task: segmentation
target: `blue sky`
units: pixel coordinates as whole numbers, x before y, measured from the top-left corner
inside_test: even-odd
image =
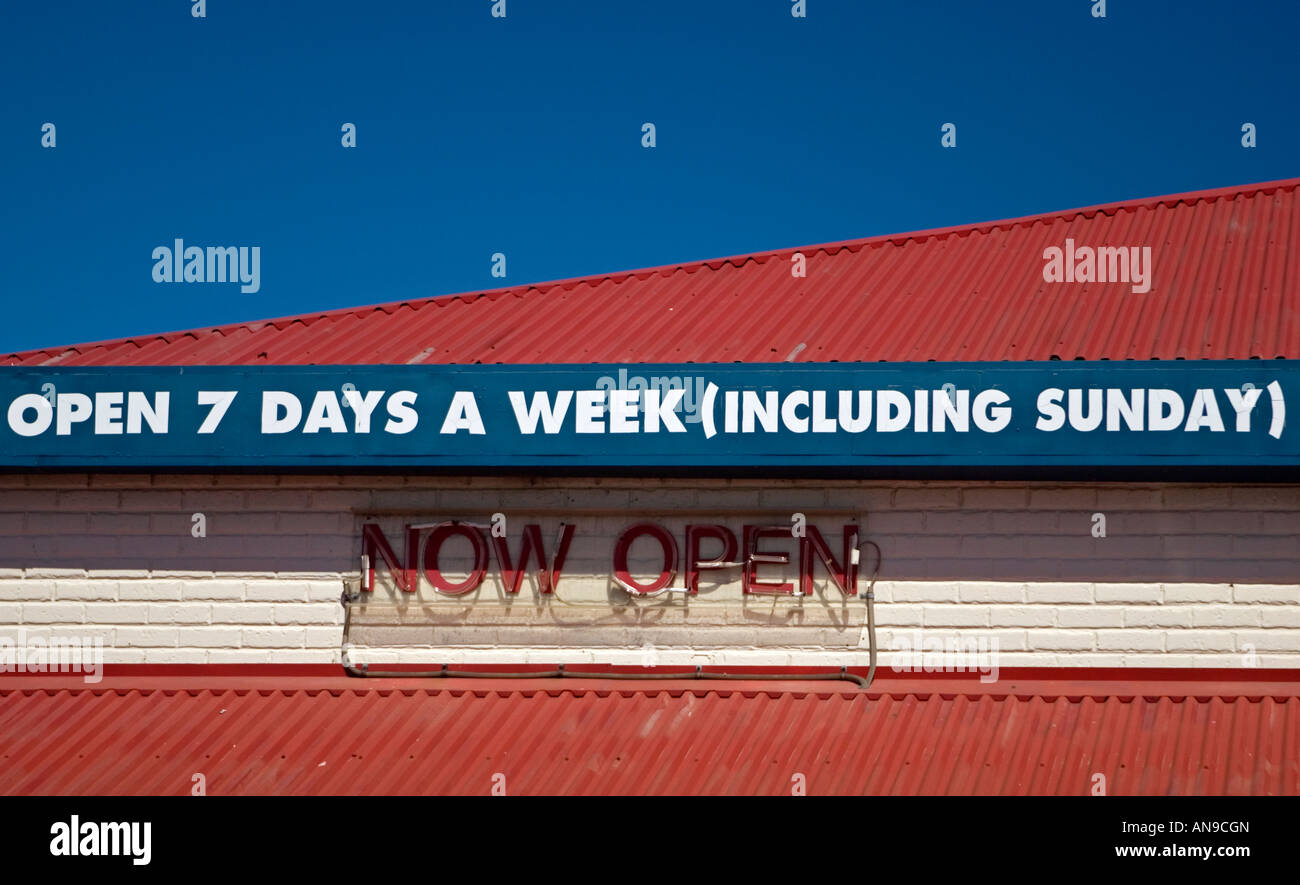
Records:
[[[1092,17],[1093,0],[977,2],[807,0],[807,18],[791,18],[791,0],[507,0],[505,19],[491,17],[492,0],[433,0],[386,3],[208,0],[205,19],[191,17],[191,0],[134,0],[124,3],[5,0],[0,21],[0,242],[3,352],[495,287],[1029,214],[1130,198],[1300,176],[1298,4],[1109,0],[1104,20]],[[156,284],[152,251],[181,237],[188,245],[259,246],[261,291],[243,295],[236,284]],[[1258,147],[1241,147],[1241,123],[1257,125]],[[940,147],[940,126],[957,126],[957,147]],[[342,148],[340,126],[357,125],[357,147]],[[491,277],[491,255],[505,253],[507,278]],[[644,122],[657,126],[656,147],[640,146]],[[45,122],[56,125],[56,147],[40,146]]]

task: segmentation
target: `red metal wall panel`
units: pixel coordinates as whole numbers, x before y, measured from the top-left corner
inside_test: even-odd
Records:
[[[1162,686],[1091,686],[1074,680],[1026,686],[935,681],[858,690],[827,684],[757,683],[633,685],[598,682],[514,681],[497,685],[478,680],[316,680],[282,678],[257,680],[191,679],[169,687],[145,680],[115,680],[115,687],[57,687],[50,682],[0,680],[0,794],[189,794],[194,773],[204,773],[209,794],[488,794],[499,772],[509,794],[790,794],[794,774],[804,774],[808,794],[889,794],[1088,794],[1100,772],[1110,795],[1300,794],[1300,695],[1296,683],[1234,687],[1201,682]]]

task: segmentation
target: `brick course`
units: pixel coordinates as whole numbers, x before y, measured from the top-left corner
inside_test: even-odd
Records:
[[[410,511],[379,518],[400,554],[402,521],[453,518],[484,522],[497,510],[508,515],[511,556],[518,556],[521,525],[539,521],[549,554],[562,517],[579,525],[555,602],[538,614],[531,572],[509,618],[534,617],[533,627],[482,615],[456,615],[457,603],[424,590],[406,603],[401,625],[361,624],[350,660],[644,663],[647,653],[658,663],[865,663],[860,600],[842,607],[819,562],[815,568],[819,590],[830,601],[740,600],[735,572],[704,574],[705,593],[691,602],[690,617],[656,624],[631,608],[612,616],[609,558],[617,532],[642,518],[665,523],[679,542],[686,522],[722,522],[739,535],[744,522],[786,524],[792,511],[804,512],[839,556],[839,526],[853,513],[884,556],[876,588],[881,666],[901,660],[896,644],[914,636],[997,641],[1002,666],[1300,667],[1300,490],[1294,486],[710,480],[255,476],[0,476],[0,628],[26,628],[28,637],[103,635],[108,662],[203,663],[323,662],[340,660],[343,580],[358,571],[360,512]],[[643,544],[634,549],[634,571],[657,572],[656,551]],[[492,556],[480,600],[497,604],[500,586]],[[451,542],[442,565],[454,581],[465,572]],[[1106,538],[1093,537],[1093,513],[1106,515]],[[195,512],[206,517],[206,538],[190,534]],[[795,553],[794,541],[764,540],[762,547]],[[382,602],[401,598],[381,590]]]

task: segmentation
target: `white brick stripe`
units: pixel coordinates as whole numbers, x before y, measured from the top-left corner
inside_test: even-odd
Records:
[[[1003,666],[1239,666],[1249,652],[1258,666],[1300,667],[1300,583],[1285,583],[1300,576],[1300,487],[833,482],[389,477],[9,476],[0,479],[0,630],[23,624],[31,635],[103,635],[122,660],[169,662],[275,662],[336,660],[342,636],[341,578],[352,571],[357,545],[355,511],[400,508],[478,518],[499,509],[527,522],[527,508],[606,510],[572,548],[563,584],[571,595],[604,598],[611,535],[647,510],[789,508],[839,508],[864,514],[865,534],[887,550],[884,575],[876,586],[883,661],[890,653],[888,639],[914,630],[998,639]],[[728,655],[767,660],[837,662],[860,651],[765,648],[761,626],[748,635],[730,626]],[[557,660],[554,649],[402,649],[393,652],[441,663],[453,654],[482,654],[485,660]],[[206,513],[209,537],[189,537],[190,513]],[[1091,514],[1107,515],[1108,537],[1091,537]],[[972,580],[929,580],[923,576],[947,570]],[[642,651],[625,648],[629,663],[639,663]],[[723,519],[736,530],[746,517],[732,515]],[[680,514],[666,520],[679,533]]]

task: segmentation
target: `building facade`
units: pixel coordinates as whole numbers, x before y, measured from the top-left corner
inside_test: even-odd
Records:
[[[487,792],[499,774],[533,792],[756,792],[789,790],[790,772],[764,773],[768,754],[820,771],[823,792],[1094,792],[1185,793],[1297,793],[1300,784],[1300,451],[1285,405],[1300,409],[1292,363],[1300,354],[1300,180],[1151,199],[1016,220],[211,329],[15,354],[4,359],[9,429],[0,477],[0,626],[13,651],[0,698],[15,763],[0,776],[0,791],[185,791],[180,776],[239,735],[246,749],[214,763],[228,792],[347,792],[382,784],[404,757],[415,767],[390,787],[401,792]],[[85,738],[108,721],[124,723],[102,748],[105,758],[134,758],[132,720],[187,719],[215,707],[240,713],[172,746],[152,777],[125,784],[106,763],[68,778],[35,764],[38,742]],[[169,405],[148,391],[187,382],[175,367],[195,367],[256,404],[233,414],[263,434],[159,436]],[[365,437],[388,390],[428,369],[452,404],[424,420],[426,442]],[[482,427],[512,426],[507,405],[479,415],[471,391],[522,385],[531,374],[548,393],[576,384],[574,427],[549,440],[546,415],[512,399],[520,431],[500,446]],[[328,773],[313,770],[316,745],[269,767],[257,747],[283,744],[306,716],[339,756]],[[726,776],[696,767],[712,733],[764,728],[762,752],[731,757]],[[811,370],[840,383],[840,404],[875,405],[874,427],[837,435]],[[102,649],[103,673],[91,684],[31,663],[69,644]],[[420,752],[418,724],[489,748],[486,761]],[[546,743],[581,769],[511,753],[500,723]],[[385,748],[364,767],[347,729],[378,716]],[[902,391],[909,418],[880,398],[844,396],[844,384]],[[601,733],[629,749],[656,740],[657,768],[599,743]],[[365,372],[402,367],[372,403]],[[183,426],[192,390],[174,388],[169,413]],[[279,709],[245,698],[252,687],[279,691]],[[405,433],[407,418],[389,399],[388,433]],[[891,745],[912,771],[879,769]],[[74,723],[53,735],[56,707]],[[525,366],[498,384],[491,372]],[[998,756],[1007,739],[1024,752]]]

